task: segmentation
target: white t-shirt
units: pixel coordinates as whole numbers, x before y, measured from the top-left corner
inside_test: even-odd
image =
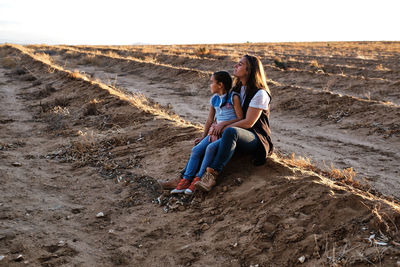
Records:
[[[264,90],[258,90],[258,91],[254,96],[250,102],[249,105],[249,107],[257,108],[265,110],[267,110],[270,102],[270,97],[266,91]],[[245,91],[246,89],[244,85],[243,87],[242,85],[240,94],[241,98],[241,105],[243,106],[245,98]]]

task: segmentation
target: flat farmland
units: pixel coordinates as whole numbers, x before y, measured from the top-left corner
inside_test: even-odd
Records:
[[[45,45],[0,45],[0,191],[0,263],[9,266],[116,266],[294,266],[300,264],[307,266],[398,266],[400,259],[400,180],[400,42],[317,42],[313,43],[262,43],[191,45],[95,46]],[[210,193],[191,196],[172,196],[159,188],[156,179],[173,179],[185,165],[195,138],[199,136],[208,113],[210,74],[219,70],[233,71],[233,65],[245,54],[257,55],[263,62],[272,94],[270,119],[275,152],[264,166],[253,167],[249,158],[236,155],[221,174],[216,187]]]

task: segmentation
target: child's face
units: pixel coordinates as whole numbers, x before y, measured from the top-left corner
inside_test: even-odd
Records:
[[[234,66],[234,71],[233,75],[238,78],[240,79],[245,78],[248,76],[247,65],[247,59],[244,57],[242,57],[240,61],[236,64]]]
[[[210,79],[211,85],[210,83],[211,93],[213,94],[217,93],[218,94],[223,94],[224,89],[222,83],[217,82],[215,79],[214,75],[212,75]]]

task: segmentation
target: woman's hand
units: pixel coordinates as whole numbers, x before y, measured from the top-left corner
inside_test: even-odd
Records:
[[[220,136],[222,133],[225,127],[225,125],[223,123],[219,123],[214,125],[212,134],[218,136]]]

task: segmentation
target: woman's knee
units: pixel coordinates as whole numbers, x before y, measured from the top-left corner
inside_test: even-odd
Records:
[[[222,138],[237,139],[238,137],[238,129],[235,127],[230,127],[226,129],[223,133],[223,134]]]

